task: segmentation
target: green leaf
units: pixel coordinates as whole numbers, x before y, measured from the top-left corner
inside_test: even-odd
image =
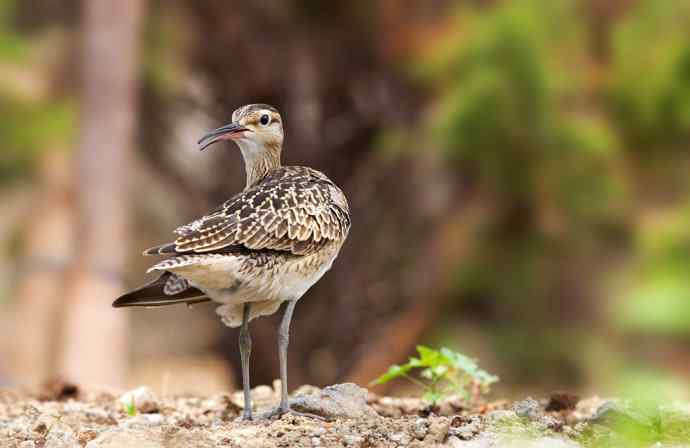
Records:
[[[423,398],[426,401],[431,403],[432,404],[436,404],[442,397],[441,393],[437,391],[429,390],[424,393]]]
[[[472,376],[476,374],[478,370],[478,366],[475,360],[464,355],[460,353],[454,351],[446,347],[442,347],[440,352],[447,358],[454,367]]]
[[[474,376],[475,380],[479,382],[480,385],[488,387],[491,384],[495,383],[499,381],[499,376],[492,375],[487,372],[483,370],[478,370]]]
[[[401,365],[394,364],[389,368],[387,372],[380,376],[371,383],[376,384],[383,384],[393,379],[403,376],[413,368],[409,364]]]
[[[433,376],[438,377],[442,377],[446,375],[449,371],[449,367],[445,365],[439,365],[432,368],[431,369]]]
[[[422,345],[418,345],[417,350],[420,356],[421,360],[421,364],[427,367],[434,367],[439,365],[444,362],[444,358],[439,351],[430,348]]]
[[[416,368],[425,367],[421,360],[415,357],[410,357],[408,363],[406,364],[412,367],[412,368]]]

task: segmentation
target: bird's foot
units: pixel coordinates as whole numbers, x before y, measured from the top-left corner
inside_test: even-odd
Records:
[[[241,416],[238,417],[234,420],[237,422],[246,422],[255,420],[257,418],[250,412],[243,412]]]
[[[259,415],[256,419],[270,420],[279,418],[286,414],[289,414],[295,416],[308,418],[323,421],[327,420],[323,417],[315,414],[297,411],[293,409],[288,405],[281,405],[283,406],[278,406],[266,412]]]

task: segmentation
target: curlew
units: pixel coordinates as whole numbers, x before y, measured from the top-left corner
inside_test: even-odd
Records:
[[[243,419],[252,420],[249,366],[251,347],[249,324],[252,319],[276,312],[282,303],[286,302],[284,314],[280,324],[278,341],[281,387],[280,405],[264,416],[268,417],[294,411],[290,409],[287,390],[287,356],[290,324],[296,303],[331,267],[348,235],[350,224],[349,208],[345,195],[325,174],[306,166],[281,166],[281,153],[284,135],[282,118],[274,107],[263,104],[250,104],[237,109],[232,116],[232,123],[209,132],[199,142],[201,151],[220,141],[231,140],[237,144],[244,160],[247,184],[243,190],[201,218],[176,228],[176,241],[147,249],[143,254],[168,256],[147,271],[161,273],[156,280],[122,296],[113,303],[113,307],[154,306],[211,301],[221,304],[215,310],[224,323],[231,327],[240,327],[239,346],[241,356],[244,403]]]

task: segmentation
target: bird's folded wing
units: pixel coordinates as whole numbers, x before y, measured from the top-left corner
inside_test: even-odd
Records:
[[[304,255],[314,251],[331,241],[343,240],[349,229],[350,221],[347,203],[341,191],[323,174],[307,168],[297,169],[280,169],[258,185],[235,196],[207,215],[175,230],[179,236],[174,243],[151,249],[145,253],[207,253],[238,246],[253,250],[267,249],[290,252],[297,255]]]

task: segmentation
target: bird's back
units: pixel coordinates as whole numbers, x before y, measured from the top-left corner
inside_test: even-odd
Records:
[[[265,302],[264,306],[253,306],[253,313],[266,314],[273,311],[281,301],[298,299],[330,268],[348,234],[350,226],[349,208],[344,193],[324,174],[311,168],[298,166],[287,166],[274,169],[263,178],[206,215],[176,229],[178,237],[174,242],[150,249],[145,254],[172,255],[148,270],[171,273],[187,282],[189,287],[197,288],[214,301],[227,304],[218,311],[231,327],[239,324],[241,304],[247,302]]]

